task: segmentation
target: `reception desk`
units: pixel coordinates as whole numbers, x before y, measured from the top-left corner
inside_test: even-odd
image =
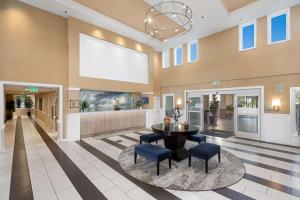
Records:
[[[80,136],[83,137],[99,134],[112,132],[122,130],[136,128],[141,128],[146,126],[146,110],[121,110],[119,111],[108,111],[98,112],[80,113]]]

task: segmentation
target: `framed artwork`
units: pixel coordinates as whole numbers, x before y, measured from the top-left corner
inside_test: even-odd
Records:
[[[70,100],[70,108],[79,108],[79,100]]]

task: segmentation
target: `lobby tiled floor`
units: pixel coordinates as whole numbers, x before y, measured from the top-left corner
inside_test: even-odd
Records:
[[[103,199],[116,200],[185,199],[191,200],[198,199],[206,200],[225,199],[268,199],[273,200],[300,199],[300,148],[296,148],[248,140],[234,137],[224,139],[208,136],[208,142],[220,144],[223,148],[241,158],[246,167],[246,173],[243,179],[230,187],[214,191],[208,191],[192,192],[167,190],[142,183],[126,174],[118,164],[118,157],[122,150],[134,144],[138,141],[140,135],[148,131],[128,131],[116,133],[106,137],[94,137],[84,138],[80,142],[68,143],[57,143],[33,120],[26,118],[19,119],[7,122],[5,129],[5,141],[4,150],[0,155],[0,200],[9,199],[9,194],[13,191],[23,191],[23,193],[16,193],[12,199],[21,199],[22,195],[31,193],[33,199]],[[24,176],[17,171],[19,163],[27,167],[22,167],[22,173],[26,174],[27,169],[30,175],[30,181],[24,186],[19,184],[18,188],[10,184],[16,175]],[[26,150],[25,158],[16,161],[17,154]],[[25,145],[16,150],[15,141]],[[21,131],[24,137],[19,137]],[[25,187],[32,189],[24,191]]]

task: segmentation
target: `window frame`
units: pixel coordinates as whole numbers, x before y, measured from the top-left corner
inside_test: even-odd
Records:
[[[162,51],[162,68],[164,69],[166,69],[170,68],[170,49],[166,49]],[[167,58],[168,60],[168,65],[164,65],[167,64],[165,62]]]
[[[300,135],[297,131],[296,116],[296,100],[295,95],[300,92],[300,87],[291,87],[290,90],[290,111],[291,123],[292,127],[291,128],[291,132],[292,136],[296,136],[299,137]]]
[[[187,46],[188,50],[188,63],[193,63],[198,61],[199,59],[199,45],[198,40],[195,40],[188,42]],[[196,43],[197,47],[197,56],[196,60],[192,61],[191,58],[191,46]]]
[[[181,45],[174,48],[174,66],[178,66],[183,65],[184,60],[183,59],[184,58],[183,51],[183,45]],[[180,47],[182,51],[182,63],[177,63],[177,49],[179,49]]]
[[[282,10],[271,14],[267,16],[267,41],[268,45],[270,45],[282,43],[290,40],[291,36],[291,34],[290,27],[291,29],[290,20],[290,8],[288,8],[283,10]],[[286,39],[284,40],[273,42],[272,41],[272,19],[281,15],[284,15],[282,14],[286,14]]]
[[[257,48],[257,19],[244,23],[239,25],[239,50],[240,52],[249,50]],[[254,46],[249,48],[243,48],[243,28],[250,26],[253,25],[254,25]]]

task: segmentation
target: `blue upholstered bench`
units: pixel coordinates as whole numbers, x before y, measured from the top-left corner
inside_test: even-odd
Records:
[[[157,175],[159,175],[159,165],[160,161],[162,161],[166,159],[169,159],[169,169],[171,169],[171,158],[172,154],[170,150],[156,145],[148,144],[141,144],[143,145],[135,146],[134,160],[135,164],[137,160],[137,155],[140,155],[145,157],[153,161],[156,161],[157,165]]]
[[[163,139],[163,135],[158,133],[148,133],[150,134],[145,134],[140,136],[140,143],[141,145],[143,141],[148,143],[152,143],[152,142],[156,141],[156,145],[157,143],[157,141],[161,139]]]
[[[196,157],[205,160],[206,173],[208,173],[208,160],[217,154],[218,154],[218,159],[220,163],[220,146],[215,144],[207,143],[202,143],[198,145],[189,149],[189,168],[191,165],[191,157]]]
[[[206,142],[206,136],[201,134],[196,134],[192,135],[189,135],[187,138],[187,140],[194,141],[194,142],[198,142],[200,144],[202,142]]]

